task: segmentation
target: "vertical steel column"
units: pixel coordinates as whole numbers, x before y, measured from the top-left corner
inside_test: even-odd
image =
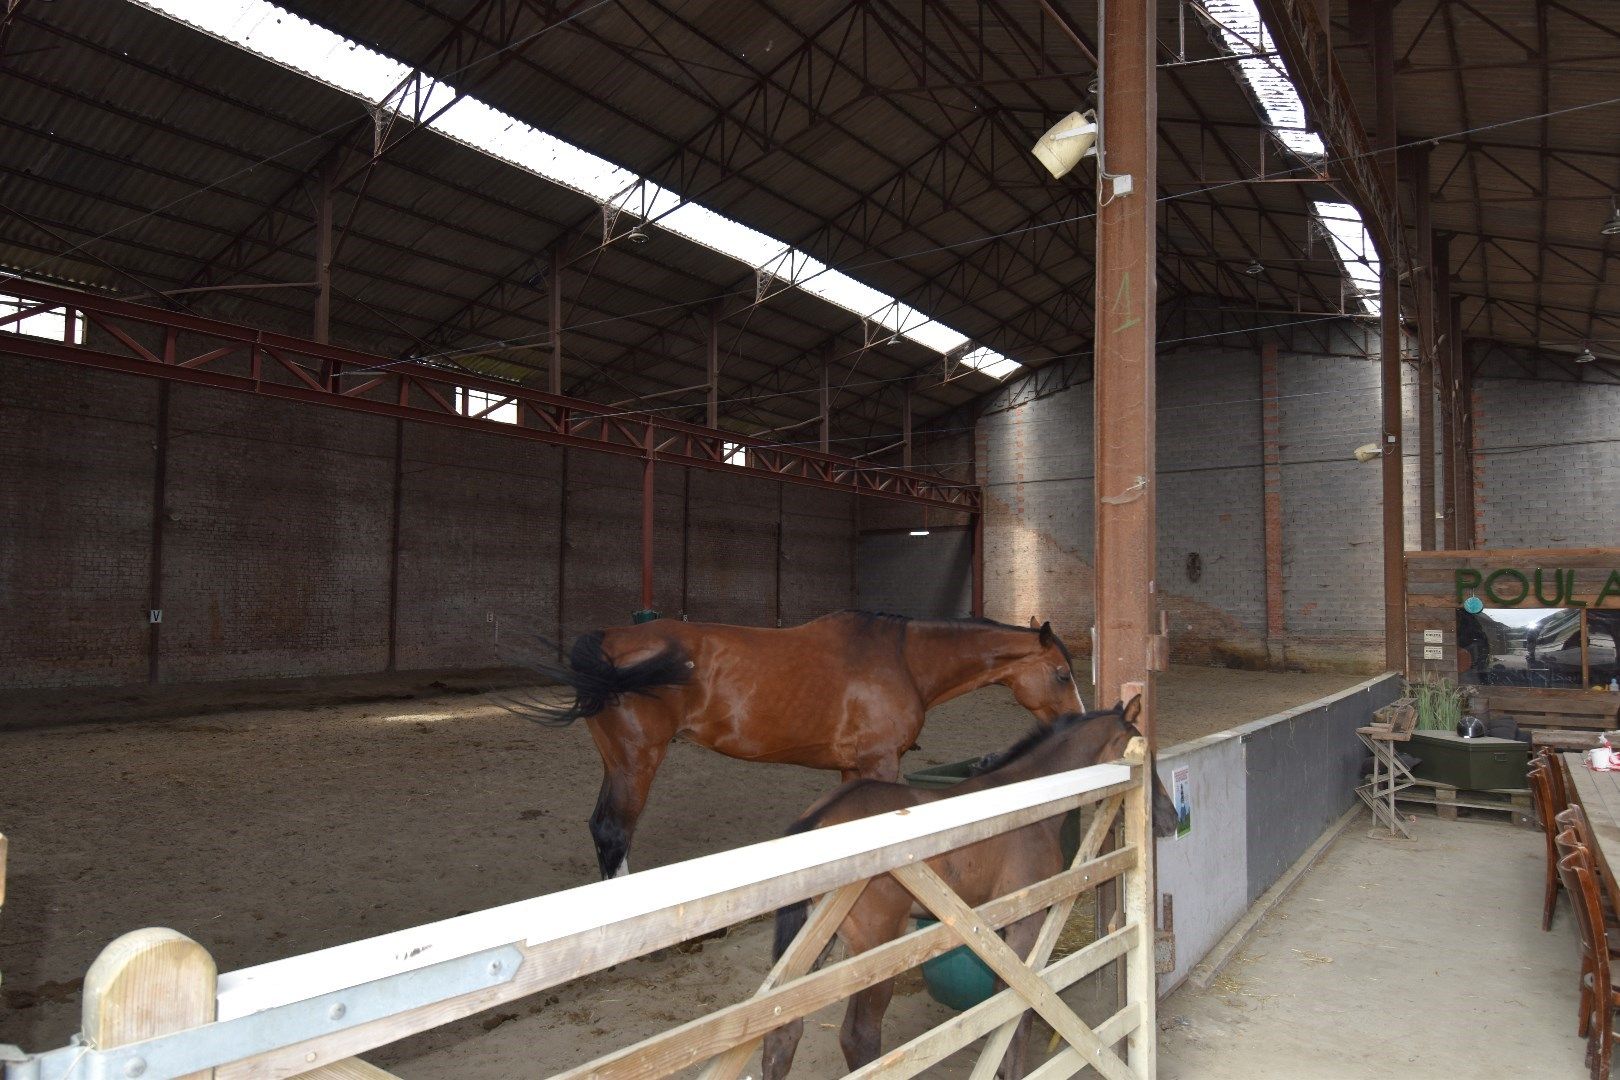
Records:
[[[982,507],[980,512],[973,514],[971,525],[971,615],[976,618],[984,618],[984,513]]]
[[[821,369],[819,392],[819,447],[822,454],[830,453],[830,370],[833,350],[829,348],[827,357]]]
[[[1266,340],[1261,347],[1262,452],[1263,461],[1262,478],[1266,630],[1266,647],[1268,667],[1280,671],[1286,664],[1285,570],[1280,439],[1281,414],[1280,397],[1279,346],[1275,340]]]
[[[655,528],[654,513],[654,426],[650,423],[646,426],[642,492],[641,554],[641,610],[653,609],[654,559],[653,541]]]
[[[171,386],[166,380],[159,384],[155,445],[149,577],[148,682],[154,685],[160,681],[160,663],[161,625],[163,602],[163,544],[166,513],[166,479]]]
[[[552,394],[561,396],[563,387],[562,298],[563,246],[560,239],[552,249],[552,268],[549,295],[549,326],[551,341],[551,352],[548,383],[548,390]]]
[[[908,380],[903,386],[902,435],[902,466],[907,469],[911,469],[913,457],[912,432],[912,391],[911,384]]]
[[[715,306],[710,308],[707,347],[707,397],[706,426],[712,429],[718,428],[718,382],[719,360],[719,307]]]
[[[1095,273],[1094,452],[1096,693],[1106,703],[1121,697],[1128,683],[1142,684],[1142,726],[1146,741],[1145,772],[1153,770],[1154,700],[1149,658],[1154,623],[1156,546],[1155,374],[1156,364],[1156,0],[1113,0],[1100,8],[1098,29],[1101,119]],[[1124,897],[1098,895],[1099,934],[1119,899],[1125,900],[1127,917],[1143,923],[1143,937],[1125,956],[1120,973],[1126,999],[1141,1008],[1140,1021],[1127,1037],[1131,1072],[1144,1079],[1156,1075],[1155,977],[1151,943],[1157,892],[1153,872],[1153,844],[1142,844],[1137,880]],[[1150,780],[1131,792],[1125,816],[1150,813],[1152,785]]]
[[[1429,244],[1434,272],[1432,305],[1438,333],[1434,340],[1441,415],[1440,443],[1443,460],[1442,493],[1441,497],[1444,526],[1442,541],[1447,551],[1459,548],[1457,513],[1458,508],[1456,416],[1456,373],[1451,346],[1457,328],[1453,322],[1449,258],[1450,234],[1433,233]]]
[[[397,670],[398,637],[398,614],[400,591],[400,547],[403,499],[403,473],[404,419],[396,417],[395,429],[389,557],[389,585],[386,668],[389,673]]]
[[[1402,375],[1399,288],[1398,222],[1387,251],[1380,252],[1381,285],[1380,296],[1381,313],[1382,508],[1386,668],[1404,672],[1406,663],[1404,600],[1404,475],[1402,428]],[[1380,165],[1386,174],[1388,190],[1396,192],[1398,172],[1395,153],[1397,125],[1393,81],[1394,54],[1392,0],[1376,0],[1373,23],[1373,64],[1378,123],[1377,132]]]
[[[1456,464],[1456,479],[1458,498],[1458,548],[1473,550],[1477,546],[1478,526],[1476,516],[1473,456],[1474,427],[1472,371],[1466,351],[1461,297],[1453,296],[1451,323],[1454,329],[1451,345],[1451,356],[1455,378],[1457,459]]]
[[[324,343],[329,341],[331,300],[331,273],[333,230],[333,215],[332,166],[323,164],[318,173],[318,189],[316,204],[314,269],[317,289],[313,319],[313,340]]]
[[[1429,147],[1425,145],[1404,151],[1406,162],[1400,167],[1410,170],[1414,212],[1415,267],[1410,282],[1415,294],[1417,313],[1418,364],[1417,395],[1419,490],[1419,539],[1422,550],[1434,550],[1436,546],[1435,410],[1436,320],[1434,297],[1435,276],[1432,246],[1429,181]]]

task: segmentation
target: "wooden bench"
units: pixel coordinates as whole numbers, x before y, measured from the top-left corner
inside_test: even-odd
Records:
[[[1475,702],[1476,715],[1486,718],[1503,715],[1512,717],[1522,728],[1552,728],[1609,731],[1620,729],[1620,694],[1567,689],[1495,686],[1480,687]]]

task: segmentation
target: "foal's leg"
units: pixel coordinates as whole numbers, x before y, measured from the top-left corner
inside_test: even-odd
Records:
[[[1020,1080],[1025,1075],[1027,1046],[1034,1018],[1033,1011],[1025,1010],[1010,1042],[998,1073],[1002,1080]],[[1044,920],[1044,911],[1027,917],[1007,927],[1003,934],[1006,944],[1022,959],[1027,960]],[[1005,988],[1005,983],[998,979],[996,983],[998,991]]]
[[[638,819],[644,807],[655,775],[667,751],[670,737],[639,723],[626,710],[616,709],[591,718],[587,721],[603,762],[604,776],[596,806],[590,820],[590,829],[595,845],[601,874],[604,879],[629,873],[627,855]]]
[[[851,957],[901,936],[911,909],[911,897],[889,878],[875,879],[869,884],[858,909],[847,919],[840,931]],[[877,1059],[881,1051],[881,1025],[895,989],[895,980],[891,978],[857,992],[850,999],[840,1033],[840,1045],[851,1072]]]

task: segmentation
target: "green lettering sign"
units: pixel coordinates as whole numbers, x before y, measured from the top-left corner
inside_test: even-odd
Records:
[[[1510,607],[1517,606],[1528,596],[1530,588],[1529,581],[1523,573],[1515,569],[1506,568],[1496,570],[1484,579],[1484,590],[1486,598],[1497,606]],[[1495,591],[1495,584],[1502,578],[1509,578],[1517,582],[1519,588],[1516,596],[1504,597]]]
[[[1620,596],[1620,570],[1611,571],[1603,587],[1592,606],[1600,608],[1611,594]]]
[[[1477,588],[1481,585],[1483,578],[1479,570],[1469,568],[1458,568],[1454,575],[1456,598],[1459,603],[1463,601],[1468,590]]]

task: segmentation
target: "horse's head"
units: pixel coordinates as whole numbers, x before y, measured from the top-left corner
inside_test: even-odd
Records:
[[[1033,714],[1043,726],[1050,726],[1060,715],[1086,711],[1075,681],[1068,652],[1048,623],[1038,623],[1032,618],[1029,625],[1038,634],[1033,648],[1007,666],[1004,676],[999,680],[1009,687],[1020,704]]]
[[[1143,737],[1139,725],[1142,703],[1141,696],[1134,696],[1129,703],[1118,704],[1110,710],[1077,716],[1064,716],[1056,725],[1060,729],[1070,724],[1085,724],[1084,736],[1092,749],[1086,752],[1090,763],[1116,761],[1124,756],[1131,739]],[[1174,835],[1178,817],[1176,807],[1155,770],[1153,770],[1153,834],[1159,838]]]

